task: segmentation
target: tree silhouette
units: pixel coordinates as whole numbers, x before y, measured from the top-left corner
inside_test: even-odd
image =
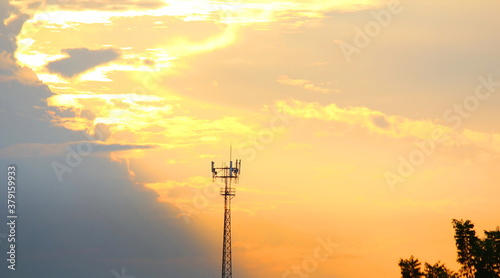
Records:
[[[484,258],[486,261],[486,271],[489,273],[496,273],[497,277],[500,276],[500,227],[497,227],[496,230],[490,231],[485,231],[486,238],[484,240],[484,251],[485,255]]]
[[[447,269],[444,264],[440,264],[439,260],[436,264],[432,265],[425,263],[425,268],[424,272],[425,278],[456,278],[460,277],[456,273],[452,271]]]
[[[400,259],[399,265],[401,269],[402,278],[412,278],[424,276],[426,278],[500,278],[500,229],[498,226],[496,230],[488,231],[484,231],[486,237],[482,239],[476,236],[473,223],[469,220],[461,220],[453,219],[452,222],[455,232],[454,236],[457,250],[457,261],[462,265],[458,274],[448,269],[444,265],[439,262],[433,265],[426,263],[423,273],[420,269],[421,263],[412,256],[408,260]]]
[[[469,220],[459,220],[453,219],[452,223],[455,229],[455,238],[458,255],[457,261],[463,266],[460,271],[464,278],[493,278],[500,277],[500,232],[498,226],[496,231],[485,231],[486,238],[482,239],[478,238],[473,230],[474,226]]]
[[[421,277],[425,274],[421,272],[420,268],[421,264],[418,259],[415,259],[412,255],[408,260],[400,259],[399,265],[401,268],[401,273],[403,278],[419,278]]]
[[[468,220],[465,221],[453,219],[452,221],[455,232],[455,238],[458,255],[457,261],[462,265],[460,272],[464,278],[474,278],[477,271],[477,267],[481,268],[476,259],[478,255],[479,247],[479,240],[475,234],[474,225]]]

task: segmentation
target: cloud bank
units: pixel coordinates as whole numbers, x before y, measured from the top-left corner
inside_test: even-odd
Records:
[[[54,161],[66,161],[68,154],[61,146],[69,147],[88,140],[84,132],[72,131],[52,124],[46,100],[55,94],[43,83],[24,82],[35,79],[36,74],[28,68],[19,67],[12,54],[16,49],[15,36],[26,17],[19,14],[17,9],[4,0],[0,1],[0,152],[9,155],[0,157],[0,169],[5,172],[9,165],[16,165],[17,196],[16,203],[17,214],[16,271],[7,269],[7,246],[5,238],[0,235],[0,277],[26,278],[40,276],[55,278],[81,277],[114,278],[117,273],[127,277],[212,277],[219,269],[212,267],[211,256],[196,237],[195,229],[177,217],[177,209],[157,202],[157,193],[134,183],[126,163],[114,162],[103,152],[152,147],[122,144],[109,145],[103,142],[93,142],[94,152],[102,155],[88,155],[59,181],[51,166]],[[80,49],[66,52],[71,56],[54,65],[61,73],[71,76],[116,58],[117,54],[114,50],[96,51]],[[39,152],[37,156],[27,155],[21,146],[31,146],[28,151]],[[7,190],[0,190],[0,200],[7,200]],[[44,153],[41,146],[48,147],[56,152]],[[0,217],[6,220],[6,210],[0,209]],[[6,18],[15,18],[5,24]],[[83,66],[76,64],[89,60]],[[3,226],[0,233],[6,232]]]

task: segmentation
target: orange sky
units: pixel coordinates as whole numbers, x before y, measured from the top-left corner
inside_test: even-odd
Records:
[[[87,6],[84,1],[61,5],[43,5],[37,9],[17,1],[33,17],[23,26],[15,56],[21,65],[32,68],[38,76],[55,94],[47,102],[59,111],[52,116],[52,124],[78,131],[107,130],[106,143],[156,145],[155,149],[140,149],[112,153],[111,158],[127,165],[131,179],[139,185],[154,189],[159,195],[158,200],[174,206],[214,254],[214,261],[219,259],[222,234],[222,200],[210,178],[210,161],[227,162],[229,145],[233,144],[233,158],[242,159],[242,174],[233,203],[233,252],[234,272],[246,277],[301,277],[286,273],[299,270],[309,277],[382,278],[399,276],[398,260],[412,255],[430,263],[440,260],[457,270],[451,218],[472,219],[479,232],[499,226],[500,109],[500,62],[497,12],[500,4],[494,0],[468,1],[292,1],[164,1],[154,7],[142,7],[138,2],[126,1],[118,8],[111,5]],[[120,57],[101,64],[71,78],[48,69],[47,63],[68,57],[63,49],[114,49]],[[322,260],[315,258],[315,252],[326,240],[332,251]]]

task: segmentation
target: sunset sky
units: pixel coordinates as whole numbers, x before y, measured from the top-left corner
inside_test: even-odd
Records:
[[[500,67],[499,2],[495,0],[464,1],[306,0],[247,1],[155,0],[0,0],[0,148],[2,215],[4,220],[6,165],[15,164],[18,169],[19,244],[17,272],[5,271],[5,240],[0,243],[1,277],[32,277],[43,272],[48,277],[117,277],[123,271],[134,277],[219,277],[222,252],[223,200],[211,178],[210,162],[228,162],[230,145],[233,159],[242,159],[242,171],[233,202],[233,272],[235,277],[400,278],[398,259],[412,256],[433,264],[438,260],[458,271],[451,219],[471,219],[479,235],[500,225]],[[320,260],[314,257],[319,246],[328,255]]]

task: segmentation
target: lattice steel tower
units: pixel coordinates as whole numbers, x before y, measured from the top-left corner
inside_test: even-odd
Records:
[[[224,196],[224,220],[223,243],[222,268],[222,278],[232,278],[232,265],[231,242],[231,200],[235,195],[235,188],[231,187],[233,181],[237,184],[241,170],[241,160],[236,160],[234,164],[230,157],[229,166],[224,165],[218,168],[214,166],[214,162],[212,160],[212,176],[214,181],[218,178],[224,181],[224,186],[220,192],[221,196]]]

